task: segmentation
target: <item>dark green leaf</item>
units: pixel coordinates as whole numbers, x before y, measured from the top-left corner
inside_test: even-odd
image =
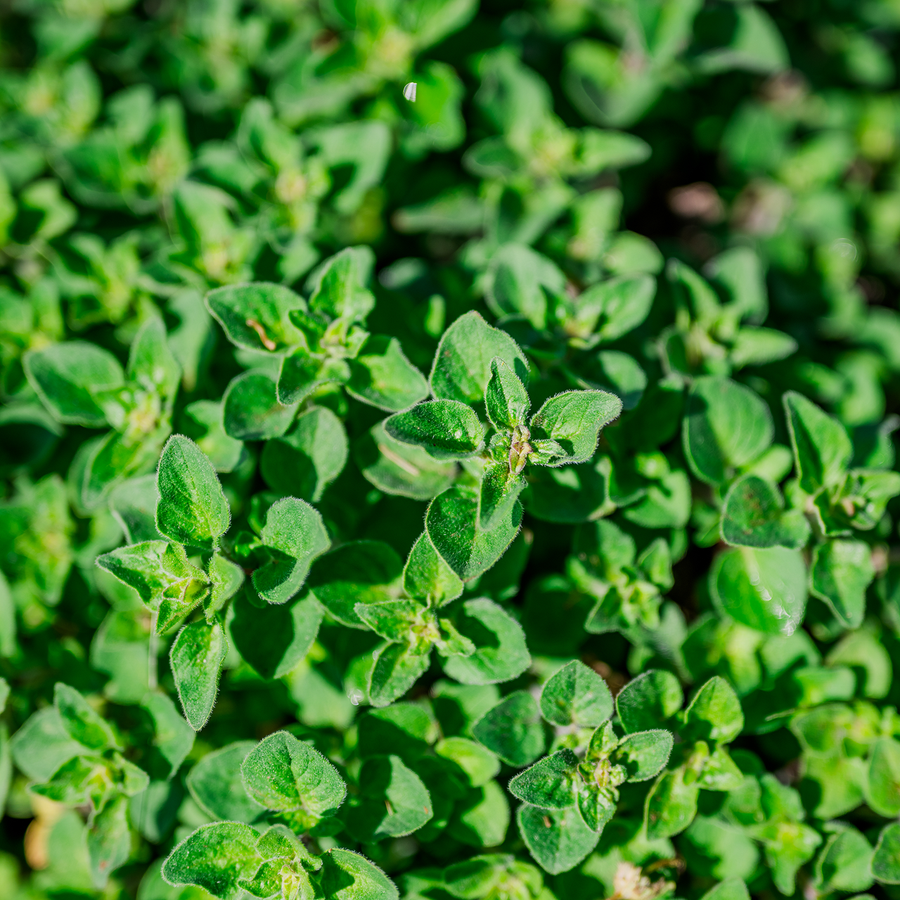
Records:
[[[548,722],[562,726],[596,727],[609,719],[613,711],[613,699],[607,684],[600,675],[576,659],[565,665],[546,681],[542,689],[540,701],[541,713]]]
[[[462,459],[475,454],[482,448],[484,440],[484,428],[473,409],[465,404],[450,400],[433,400],[419,404],[408,410],[394,415],[385,420],[384,425],[386,433],[398,441],[422,447],[436,459]]]
[[[223,629],[217,622],[210,624],[204,621],[198,621],[182,628],[171,647],[170,660],[176,688],[187,721],[195,731],[201,730],[210,717],[216,698],[220,670],[226,653],[227,645]]]

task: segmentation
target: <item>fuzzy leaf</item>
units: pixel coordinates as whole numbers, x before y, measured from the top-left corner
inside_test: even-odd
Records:
[[[609,719],[613,711],[613,699],[608,687],[600,675],[576,659],[565,665],[546,681],[541,692],[540,704],[542,716],[549,722],[563,726],[596,727]]]
[[[436,459],[462,459],[475,454],[482,448],[484,440],[484,429],[475,412],[468,405],[450,400],[433,400],[421,403],[406,411],[394,415],[385,420],[384,426],[387,433],[396,440],[422,447]]]
[[[784,395],[783,401],[801,488],[809,494],[814,494],[823,487],[831,487],[839,482],[852,457],[852,445],[844,427],[836,420],[800,394],[790,391]]]
[[[268,736],[249,753],[242,763],[241,770],[246,790],[251,797],[266,808],[278,811],[302,810],[314,820],[333,815],[344,801],[346,786],[334,766],[317,750],[286,732],[282,731]]]
[[[529,804],[551,809],[563,809],[575,804],[575,781],[577,774],[578,757],[570,750],[564,749],[555,752],[514,777],[509,784],[509,790],[515,796]]]
[[[785,512],[783,499],[776,485],[755,475],[745,475],[733,483],[726,496],[722,512],[721,531],[722,539],[730,545],[760,548],[783,547],[790,549],[802,549],[810,538],[810,527],[801,510],[792,510]]]
[[[405,356],[398,339],[386,336],[374,335],[368,338],[358,356],[349,363],[350,376],[346,384],[348,393],[365,403],[389,411],[403,410],[425,399],[429,392],[427,382],[422,374]]]
[[[525,386],[509,365],[501,358],[494,358],[491,362],[491,375],[485,390],[485,401],[488,418],[497,430],[514,428],[525,424],[531,405]]]
[[[209,719],[216,700],[219,676],[227,647],[224,631],[218,622],[208,623],[204,621],[198,621],[184,627],[178,634],[170,649],[170,662],[177,692],[187,721],[195,731],[200,731]]]
[[[164,447],[159,463],[157,477],[159,496],[156,515],[157,529],[164,535],[176,542],[206,550],[215,550],[221,537],[227,531],[230,523],[230,509],[213,466],[193,441],[180,435],[173,435]]]
[[[417,540],[411,550],[403,572],[403,585],[406,595],[411,598],[441,606],[452,601],[461,595],[464,587],[463,583],[438,554],[429,540],[427,533],[423,533]]]
[[[305,309],[305,300],[284,285],[261,282],[249,284],[229,285],[209,292],[206,296],[206,306],[222,327],[231,342],[237,346],[248,350],[281,353],[302,341],[302,333],[290,322],[289,313],[292,309]]]
[[[546,401],[531,419],[532,437],[550,439],[560,445],[560,450],[545,464],[555,466],[585,462],[592,457],[596,449],[601,428],[618,417],[622,409],[622,401],[614,395],[604,391],[589,391],[569,391],[552,397]]]
[[[472,731],[475,738],[511,766],[518,767],[528,765],[538,758],[545,748],[544,732],[539,708],[534,698],[529,692],[520,690],[512,693],[483,715],[474,725]]]
[[[640,732],[666,722],[680,710],[683,700],[683,693],[677,677],[666,670],[648,670],[627,683],[616,697],[616,711],[623,726],[628,733]]]
[[[659,729],[629,734],[619,743],[610,755],[610,761],[615,765],[620,765],[626,770],[628,782],[640,782],[656,777],[668,762],[673,746],[673,735],[667,731]]]
[[[95,751],[122,747],[111,727],[93,708],[78,690],[58,681],[54,689],[54,702],[64,729],[73,740]]]
[[[587,827],[575,807],[559,810],[541,808],[525,804],[520,807],[516,817],[520,832],[532,856],[544,870],[552,874],[558,874],[572,869],[588,856],[597,844],[600,835]]]

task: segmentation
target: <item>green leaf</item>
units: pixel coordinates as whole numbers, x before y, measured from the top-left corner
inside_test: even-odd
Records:
[[[217,551],[210,561],[208,567],[208,573],[211,584],[211,595],[204,605],[204,611],[208,621],[217,613],[222,610],[227,602],[240,590],[244,582],[244,570],[237,564],[229,560]]]
[[[61,682],[57,682],[54,689],[54,702],[64,729],[73,740],[95,751],[111,748],[121,748],[121,744],[112,729],[77,690]]]
[[[305,303],[302,297],[283,285],[262,282],[249,284],[230,285],[213,290],[206,295],[205,302],[211,314],[220,324],[231,342],[237,346],[247,350],[281,353],[302,341],[302,334],[290,321],[289,312],[294,309],[305,309]]]
[[[629,734],[619,742],[608,758],[612,764],[621,766],[626,770],[628,782],[641,782],[656,777],[668,762],[673,746],[673,735],[668,731],[657,729]]]
[[[486,464],[482,476],[480,488],[478,516],[478,527],[482,530],[489,530],[503,522],[510,515],[519,496],[527,484],[523,476],[511,471],[507,461]]]
[[[166,444],[160,458],[157,476],[159,499],[156,514],[156,524],[160,533],[179,543],[212,551],[230,526],[230,509],[213,466],[193,441],[181,435],[173,435]]]
[[[421,403],[406,411],[390,416],[384,423],[385,432],[396,440],[422,447],[436,459],[461,459],[471,456],[480,451],[484,443],[484,428],[475,412],[466,404],[450,400],[434,400]]]
[[[330,541],[320,514],[309,504],[297,498],[287,497],[278,501],[269,508],[260,538],[272,559],[252,573],[252,582],[260,597],[270,603],[285,603],[298,592],[306,579],[313,561],[330,547]]]
[[[72,739],[67,731],[55,706],[50,706],[39,710],[31,715],[12,737],[10,741],[11,754],[17,768],[33,781],[39,782],[48,781],[62,765],[74,757],[84,755],[89,752],[89,748]]]
[[[191,797],[205,813],[215,819],[236,821],[250,824],[259,819],[265,811],[264,807],[246,793],[241,772],[241,765],[246,757],[258,744],[248,740],[229,744],[206,754],[189,771],[185,780]]]
[[[231,472],[237,468],[243,457],[244,449],[242,442],[228,436],[224,430],[223,411],[223,403],[204,400],[199,400],[187,405],[183,411],[188,420],[184,422],[186,435],[193,440],[210,460],[217,471],[225,473]]]
[[[397,889],[381,869],[357,853],[339,848],[334,848],[325,852],[321,858],[323,863],[321,882],[322,888],[329,900],[400,900]]]
[[[404,643],[389,643],[375,652],[368,682],[368,697],[373,706],[378,707],[386,706],[401,698],[427,670],[429,665],[431,647],[422,648]],[[372,610],[383,604],[367,606],[360,604],[361,609]]]
[[[346,786],[334,766],[317,750],[287,732],[281,731],[267,736],[244,759],[241,770],[245,788],[251,797],[266,808],[278,811],[302,810],[314,822],[321,818],[334,815],[346,797]]]
[[[355,398],[375,407],[390,411],[403,410],[425,399],[429,392],[428,383],[422,374],[404,355],[400,343],[396,338],[378,335],[373,335],[368,338],[358,356],[349,362],[350,376],[346,384],[347,391]]]
[[[875,849],[871,867],[872,873],[877,881],[887,884],[900,884],[900,823],[891,823],[881,830]]]
[[[148,712],[153,722],[154,732],[153,745],[166,764],[166,777],[171,778],[179,769],[194,745],[195,734],[182,717],[176,706],[168,695],[158,691],[146,694],[140,705]]]
[[[221,900],[236,900],[242,892],[238,882],[251,878],[263,860],[257,849],[258,833],[247,825],[231,822],[203,825],[178,844],[166,859],[162,868],[162,876],[169,885],[196,885]]]
[[[157,394],[166,402],[171,403],[178,389],[182,374],[181,369],[170,349],[164,322],[159,316],[150,316],[138,331],[131,346],[126,374],[129,381],[134,383],[143,389]]]
[[[599,834],[612,819],[615,814],[618,797],[617,789],[609,786],[603,787],[578,783],[576,798],[578,811],[584,824],[592,831]]]
[[[833,487],[840,481],[852,457],[852,445],[845,429],[838,421],[825,413],[813,403],[798,393],[790,391],[783,396],[783,401],[801,488],[807,493],[815,494],[823,487]]]
[[[707,681],[697,693],[684,714],[685,731],[692,739],[728,743],[734,740],[743,728],[744,718],[739,700],[732,687],[722,677],[716,676]]]
[[[759,548],[782,547],[790,549],[803,549],[810,538],[810,527],[802,511],[792,510],[785,512],[783,498],[776,485],[756,475],[748,474],[736,480],[729,490],[724,502],[720,527],[722,539],[730,545]]]
[[[567,330],[591,346],[598,342],[608,342],[613,341],[637,328],[646,318],[651,308],[656,290],[655,280],[647,275],[626,275],[589,286],[576,298],[574,314],[566,324]]]
[[[543,685],[540,700],[541,713],[548,722],[562,726],[597,727],[610,718],[613,711],[613,699],[607,684],[599,674],[579,661],[573,660],[554,673]]]
[[[317,281],[310,300],[310,309],[322,312],[331,318],[364,319],[370,310],[373,299],[364,288],[374,261],[371,249],[363,246],[345,248],[325,261],[317,272]]]
[[[452,761],[464,772],[470,787],[480,787],[492,781],[500,771],[500,763],[496,755],[484,746],[464,737],[452,736],[440,740],[435,746],[435,752],[438,756]]]
[[[85,342],[67,342],[29,351],[23,358],[23,366],[32,386],[54,418],[63,423],[98,428],[107,425],[106,416],[97,398],[98,393],[122,387],[126,381],[122,367],[112,354],[93,344]]]
[[[703,481],[716,485],[729,479],[733,470],[747,465],[759,457],[771,444],[773,437],[773,424],[771,414],[765,402],[750,389],[726,378],[704,376],[695,380],[687,402],[682,435],[685,454],[694,473]]]
[[[528,765],[538,758],[545,749],[544,731],[539,707],[533,696],[529,692],[520,690],[512,693],[488,711],[473,725],[472,732],[475,738],[508,764],[517,768]]]
[[[866,607],[866,589],[876,576],[871,557],[871,548],[865,542],[853,540],[831,540],[814,547],[810,572],[810,590],[813,595],[826,602],[842,625],[848,628],[857,628],[862,624]]]
[[[223,419],[225,432],[228,436],[241,441],[269,440],[285,434],[292,424],[296,411],[296,405],[282,405],[276,392],[276,383],[271,376],[262,371],[248,371],[234,378],[227,387],[223,399]]]
[[[170,662],[177,692],[187,721],[195,731],[200,731],[209,719],[215,703],[220,672],[227,648],[227,644],[223,629],[217,621],[209,625],[206,621],[198,621],[182,628],[172,645],[170,652]]]
[[[402,561],[388,544],[376,541],[353,541],[344,544],[317,559],[311,568],[307,583],[309,588],[330,614],[342,624],[360,628],[366,627],[355,611],[355,605],[386,602],[398,597],[403,566]]]
[[[444,671],[451,677],[465,684],[486,684],[507,681],[517,677],[527,669],[531,662],[522,627],[502,607],[487,598],[466,601],[456,615],[455,626],[459,633],[475,645],[475,652],[468,656],[453,656],[443,660]]]
[[[816,863],[817,886],[823,891],[862,891],[871,887],[873,883],[872,871],[873,849],[862,833],[852,827],[845,827],[828,839]]]
[[[517,534],[522,519],[522,508],[518,503],[514,504],[508,516],[490,529],[484,529],[478,526],[479,493],[476,489],[457,484],[433,500],[426,513],[426,530],[429,538],[437,551],[455,573],[464,581],[468,581],[485,572],[498,561]]]
[[[869,755],[868,768],[865,791],[867,804],[880,815],[887,817],[895,817],[900,815],[900,742],[891,737],[881,737],[874,742]]]
[[[260,472],[270,488],[280,494],[294,496],[313,503],[318,502],[326,489],[340,474],[346,465],[348,454],[347,434],[342,422],[331,410],[324,407],[312,407],[299,414],[293,427],[285,435],[265,441],[260,460]]]
[[[699,785],[695,782],[686,782],[684,767],[663,773],[653,786],[647,796],[645,808],[645,820],[648,839],[653,840],[670,837],[683,831],[693,820],[696,814],[699,794]]]
[[[604,391],[569,391],[549,398],[534,415],[531,420],[532,437],[538,440],[543,438],[555,441],[561,448],[552,453],[548,462],[542,464],[557,466],[585,462],[592,457],[596,449],[601,428],[618,417],[622,409],[622,401],[614,395]]]
[[[571,870],[591,853],[601,836],[587,827],[574,806],[563,810],[545,809],[525,804],[520,807],[517,813],[517,821],[520,833],[531,855],[543,869],[551,874],[557,874]]]
[[[461,595],[464,587],[463,583],[438,554],[429,539],[427,533],[423,533],[416,541],[411,550],[403,572],[403,588],[408,597],[436,606],[443,606]]]
[[[571,750],[562,749],[543,759],[517,775],[509,783],[509,790],[513,795],[529,804],[549,809],[563,809],[575,805],[575,781],[577,777],[578,758]]]
[[[683,693],[679,682],[675,675],[665,670],[648,670],[627,683],[618,694],[616,698],[616,711],[625,730],[630,733],[640,732],[666,722],[680,710],[683,700]]]
[[[389,837],[398,837],[412,833],[422,827],[432,816],[432,803],[430,794],[418,775],[396,755],[369,758],[365,761],[359,775],[359,797],[347,813],[348,828],[362,842],[374,841]]]
[[[767,549],[738,548],[727,550],[716,557],[709,575],[710,592],[717,609],[740,623],[769,634],[780,635],[791,635],[803,619],[807,596],[807,574],[802,555],[797,551],[778,547]]]
[[[504,332],[489,325],[478,312],[470,311],[456,320],[444,333],[437,349],[429,381],[433,395],[437,398],[453,400],[468,404],[476,404],[484,399],[485,390],[491,374],[491,363],[494,358],[501,358],[525,384],[528,378],[528,362],[515,341]]]
[[[491,362],[491,375],[485,390],[485,399],[487,414],[490,421],[497,430],[510,429],[525,425],[531,405],[530,399],[523,383],[508,364],[500,358],[494,358]]]
[[[132,839],[128,818],[128,802],[126,797],[120,796],[113,799],[96,814],[87,831],[87,845],[94,885],[99,888],[106,884],[110,873],[128,861],[131,854]]]
[[[354,444],[354,458],[363,476],[377,488],[385,493],[407,497],[417,500],[429,500],[446,490],[453,483],[457,467],[455,462],[437,460],[421,447],[397,441],[386,433],[383,423],[377,423]]]
[[[249,599],[247,589],[238,595],[233,606],[234,615],[229,624],[231,638],[242,658],[264,679],[277,679],[287,675],[309,652],[318,635],[324,611],[317,599],[305,591],[282,604],[267,604],[261,609],[258,601]]]
[[[713,887],[702,896],[701,900],[750,900],[750,895],[744,881],[739,878],[728,878]]]
[[[545,329],[547,316],[547,296],[544,288],[560,293],[565,287],[565,277],[553,262],[527,246],[516,244],[508,244],[501,247],[494,253],[486,277],[485,291],[488,305],[497,316],[522,315],[537,329]]]

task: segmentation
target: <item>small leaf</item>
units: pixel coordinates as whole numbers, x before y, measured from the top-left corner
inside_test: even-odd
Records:
[[[464,587],[463,583],[438,554],[429,540],[427,533],[423,533],[417,540],[411,550],[403,572],[403,588],[408,597],[439,607],[445,605],[461,595]]]
[[[680,710],[683,700],[683,693],[678,679],[670,672],[663,670],[648,670],[627,683],[616,697],[616,707],[619,718],[626,731],[630,733],[639,732],[666,722]]]
[[[254,741],[245,740],[233,743],[207,753],[189,771],[185,781],[192,798],[205,813],[214,819],[238,821],[249,824],[258,820],[265,811],[264,807],[247,794],[241,773],[241,765],[246,757],[257,745]]]
[[[247,350],[280,353],[301,342],[303,334],[290,322],[289,313],[292,309],[305,309],[305,300],[284,285],[261,282],[250,284],[229,285],[209,292],[205,299],[208,309],[223,328],[230,341],[237,346]]]
[[[431,646],[424,649],[404,643],[390,643],[380,648],[374,655],[373,663],[368,682],[368,691],[369,701],[376,707],[386,706],[401,698],[429,668]],[[364,608],[370,611],[376,604]]]
[[[780,635],[791,635],[803,619],[807,597],[807,574],[802,555],[797,551],[777,547],[766,549],[738,548],[727,550],[716,557],[709,575],[710,592],[716,608],[742,624],[769,634]]]
[[[464,772],[471,787],[479,787],[493,780],[500,771],[500,763],[495,754],[490,751],[484,746],[466,738],[453,736],[444,738],[435,745],[435,753],[439,756],[452,761]]]
[[[875,849],[871,867],[872,873],[877,881],[887,884],[900,884],[900,823],[890,823],[880,833]]]
[[[54,689],[54,702],[64,729],[72,739],[93,750],[103,750],[109,748],[121,748],[119,741],[109,724],[101,717],[77,690],[61,682],[57,682]]]
[[[365,761],[359,775],[359,797],[347,814],[348,827],[353,835],[363,842],[375,841],[388,837],[399,837],[416,831],[432,818],[432,797],[417,774],[403,763],[398,756],[391,755],[371,758]]]
[[[297,407],[292,399],[288,405],[282,403],[276,391],[276,384],[270,375],[262,371],[248,371],[234,378],[227,387],[223,399],[223,419],[225,434],[239,441],[249,441],[268,440],[279,437],[287,432],[293,422]]]
[[[472,732],[475,738],[508,764],[517,768],[528,765],[538,758],[545,748],[544,730],[541,721],[540,711],[534,698],[529,692],[520,690],[512,693],[483,715],[473,726]]]
[[[840,481],[852,457],[852,445],[844,427],[835,419],[825,413],[813,403],[798,393],[790,391],[783,396],[783,401],[801,487],[807,494],[815,494],[823,487],[832,487]]]
[[[458,632],[473,643],[476,651],[468,656],[452,656],[443,661],[444,670],[451,677],[465,684],[486,684],[503,682],[515,678],[527,669],[531,662],[522,628],[502,607],[487,598],[465,601],[457,615],[455,623]]]
[[[258,833],[247,825],[231,822],[203,825],[178,844],[163,863],[162,876],[167,883],[173,885],[196,885],[221,900],[236,900],[242,892],[238,882],[252,877],[262,861],[257,849]]]
[[[577,786],[577,808],[583,822],[592,831],[599,834],[612,819],[616,811],[618,792],[615,788],[590,786],[580,782]]]
[[[131,853],[132,840],[128,817],[128,799],[124,796],[117,796],[96,813],[87,831],[87,845],[94,885],[99,888],[105,886],[111,873],[129,860]]]
[[[594,284],[583,291],[575,300],[575,313],[566,326],[578,337],[592,345],[597,341],[610,342],[637,328],[646,318],[650,311],[656,290],[655,279],[647,275],[627,275]]]
[[[900,742],[891,737],[880,737],[873,743],[869,756],[865,794],[868,805],[881,816],[894,817],[900,815]]]
[[[485,390],[485,400],[488,418],[497,430],[507,429],[511,430],[525,424],[531,403],[524,385],[509,365],[501,358],[494,358],[491,362],[491,375]]]
[[[626,770],[628,782],[640,782],[656,777],[668,762],[673,746],[673,735],[667,731],[658,729],[633,733],[625,737],[616,747],[610,755],[610,762],[615,765],[620,765]]]
[[[842,625],[848,628],[857,628],[862,624],[866,607],[866,589],[875,577],[875,571],[871,558],[871,548],[865,542],[853,540],[831,540],[814,547],[810,575],[810,590],[813,595],[826,602]]]
[[[728,479],[733,470],[747,465],[759,457],[771,444],[773,436],[772,416],[765,402],[749,388],[723,377],[703,376],[696,379],[688,399],[682,434],[685,454],[692,469],[699,479],[712,484],[720,484]]]
[[[478,514],[479,518],[478,527],[482,530],[489,530],[502,522],[509,517],[519,496],[526,486],[526,480],[522,475],[511,472],[508,461],[500,461],[486,464],[482,476],[480,490]]]
[[[873,849],[863,834],[851,826],[842,829],[828,839],[816,864],[817,886],[822,892],[841,891],[851,892],[867,890],[873,883],[872,871]]]
[[[343,802],[346,794],[346,786],[334,766],[317,750],[286,732],[282,731],[270,735],[259,743],[244,759],[241,768],[245,788],[251,797],[266,808],[278,811],[302,810],[314,821],[334,814]]]
[[[342,472],[347,461],[348,451],[347,435],[343,423],[331,410],[324,407],[312,407],[299,415],[290,431],[280,437],[267,440],[263,446],[260,462],[260,472],[271,489],[280,494],[298,497],[312,503],[318,502],[326,489]]]
[[[555,466],[585,462],[592,457],[596,449],[601,428],[618,417],[622,409],[622,401],[613,394],[598,390],[570,391],[549,398],[531,419],[532,436],[536,439],[547,438],[560,444],[562,452],[551,457],[549,462],[543,464]]]
[[[578,757],[570,750],[562,748],[514,777],[509,784],[509,790],[515,796],[529,804],[550,809],[562,809],[575,805],[575,780],[577,776]]]
[[[321,857],[323,864],[321,884],[326,896],[331,900],[400,900],[397,889],[383,871],[358,853],[339,848],[327,850]]]
[[[170,652],[170,662],[179,698],[187,721],[195,731],[200,731],[209,719],[215,703],[220,670],[226,653],[227,645],[223,629],[217,622],[209,624],[205,621],[198,621],[182,628],[172,645]]]
[[[669,837],[678,834],[690,825],[696,815],[699,792],[699,787],[696,782],[690,783],[685,782],[685,769],[679,768],[675,770],[664,772],[653,786],[647,796],[645,808],[645,819],[647,835],[650,840]]]
[[[164,447],[159,463],[157,478],[159,497],[156,515],[157,529],[164,535],[177,542],[211,551],[217,547],[219,539],[228,529],[230,522],[229,506],[213,466],[193,441],[180,435],[173,435]]]
[[[479,493],[476,489],[457,484],[433,500],[426,513],[426,530],[429,538],[437,551],[455,573],[464,581],[470,580],[486,571],[498,561],[517,534],[522,518],[521,504],[515,503],[508,516],[490,529],[484,529],[478,526]]]
[[[330,540],[319,512],[307,503],[296,498],[287,497],[279,500],[269,508],[260,537],[263,544],[270,552],[271,560],[253,572],[252,581],[261,598],[270,603],[285,603],[298,592],[306,579],[313,561],[329,548]]]
[[[542,716],[549,722],[562,726],[597,727],[611,717],[613,710],[613,699],[607,684],[600,675],[576,659],[565,665],[546,681],[541,692],[540,704]]]
[[[433,400],[421,403],[406,411],[394,415],[385,420],[384,426],[387,433],[396,440],[422,447],[436,459],[462,459],[475,454],[482,448],[484,440],[484,429],[475,412],[468,405],[450,400]]]
[[[123,386],[125,379],[122,367],[113,355],[92,343],[84,342],[67,342],[29,351],[23,358],[23,366],[29,381],[44,404],[58,422],[97,428],[107,425],[106,416],[96,394]]]
[[[734,546],[745,546],[758,548],[781,547],[792,549],[802,549],[810,538],[810,527],[801,510],[784,511],[784,501],[776,485],[753,474],[741,477],[732,484],[724,501],[721,525],[721,536],[725,542]]]
[[[597,844],[600,835],[586,827],[575,806],[561,810],[545,809],[525,804],[518,809],[517,818],[520,833],[530,853],[543,869],[551,874],[557,874],[571,870],[588,856]]]
[[[403,410],[425,399],[429,395],[428,384],[421,372],[406,358],[399,342],[396,338],[372,334],[367,340],[358,356],[349,362],[350,375],[346,385],[348,393],[365,403],[389,411]]]
[[[699,690],[684,714],[685,730],[691,735],[692,739],[728,743],[735,739],[744,726],[744,718],[739,700],[733,689],[723,678],[716,676],[707,681]]]
[[[527,383],[528,365],[526,358],[514,340],[504,332],[488,324],[478,312],[470,311],[456,320],[444,333],[438,346],[429,380],[434,397],[453,400],[468,404],[475,404],[484,399],[485,390],[491,374],[491,363],[494,358],[501,358],[523,382]]]

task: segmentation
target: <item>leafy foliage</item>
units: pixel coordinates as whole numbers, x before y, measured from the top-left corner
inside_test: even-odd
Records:
[[[131,0],[13,0],[0,8],[0,796],[0,896],[14,900],[449,900],[742,900],[778,897],[896,897],[900,878],[900,600],[898,427],[900,98],[896,66],[900,20],[890,3],[790,5],[683,0],[501,4],[461,0],[135,3]]]

